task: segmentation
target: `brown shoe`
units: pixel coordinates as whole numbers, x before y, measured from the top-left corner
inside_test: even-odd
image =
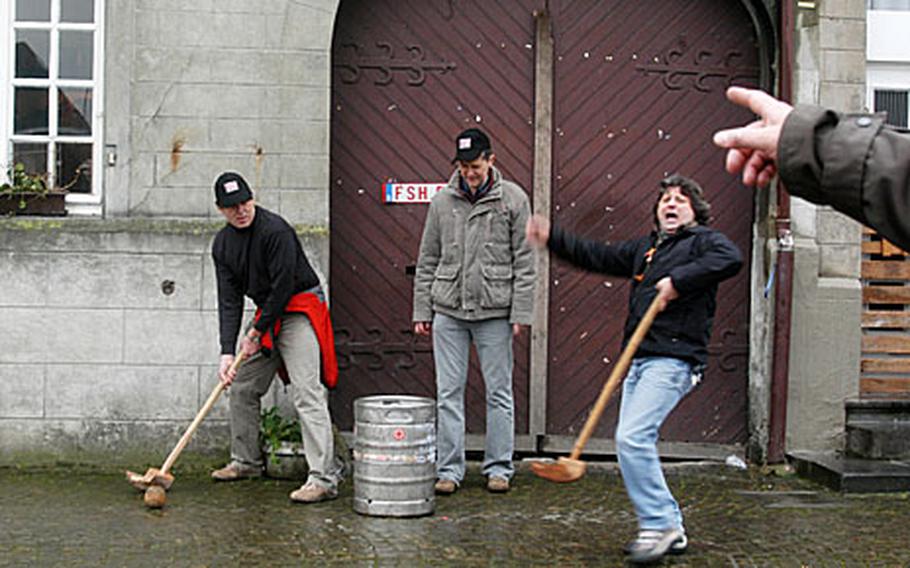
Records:
[[[262,476],[262,468],[258,466],[253,466],[240,463],[241,462],[232,461],[221,469],[216,470],[211,473],[211,477],[217,481],[234,481],[249,478],[257,478]]]
[[[492,476],[488,478],[487,485],[487,490],[492,493],[504,493],[510,491],[510,482],[507,478],[496,476]]]
[[[303,503],[314,503],[334,499],[337,497],[337,489],[324,487],[315,483],[308,482],[289,494],[292,501]]]
[[[438,479],[435,484],[435,493],[441,495],[450,495],[456,492],[458,488],[457,482],[447,479]]]

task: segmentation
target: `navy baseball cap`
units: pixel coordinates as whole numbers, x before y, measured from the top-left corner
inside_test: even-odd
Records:
[[[233,172],[224,172],[217,179],[214,186],[216,206],[223,208],[231,207],[247,201],[253,198],[252,192],[246,181],[240,174]]]

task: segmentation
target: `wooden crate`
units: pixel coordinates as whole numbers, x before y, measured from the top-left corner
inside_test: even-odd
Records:
[[[862,247],[863,257],[861,273],[863,304],[862,327],[863,327],[860,391],[861,398],[910,398],[910,257],[901,249],[892,244],[870,229],[865,229]]]

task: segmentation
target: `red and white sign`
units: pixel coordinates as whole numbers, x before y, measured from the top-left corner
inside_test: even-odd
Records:
[[[383,193],[383,203],[429,203],[433,197],[441,190],[446,187],[446,183],[385,183]]]

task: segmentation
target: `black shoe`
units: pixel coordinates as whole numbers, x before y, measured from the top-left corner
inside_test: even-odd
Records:
[[[642,564],[655,562],[667,554],[677,555],[682,554],[687,550],[688,542],[685,532],[679,529],[669,529],[665,531],[649,530],[640,531],[636,540],[624,546],[623,550],[628,556],[628,560],[633,563]]]

